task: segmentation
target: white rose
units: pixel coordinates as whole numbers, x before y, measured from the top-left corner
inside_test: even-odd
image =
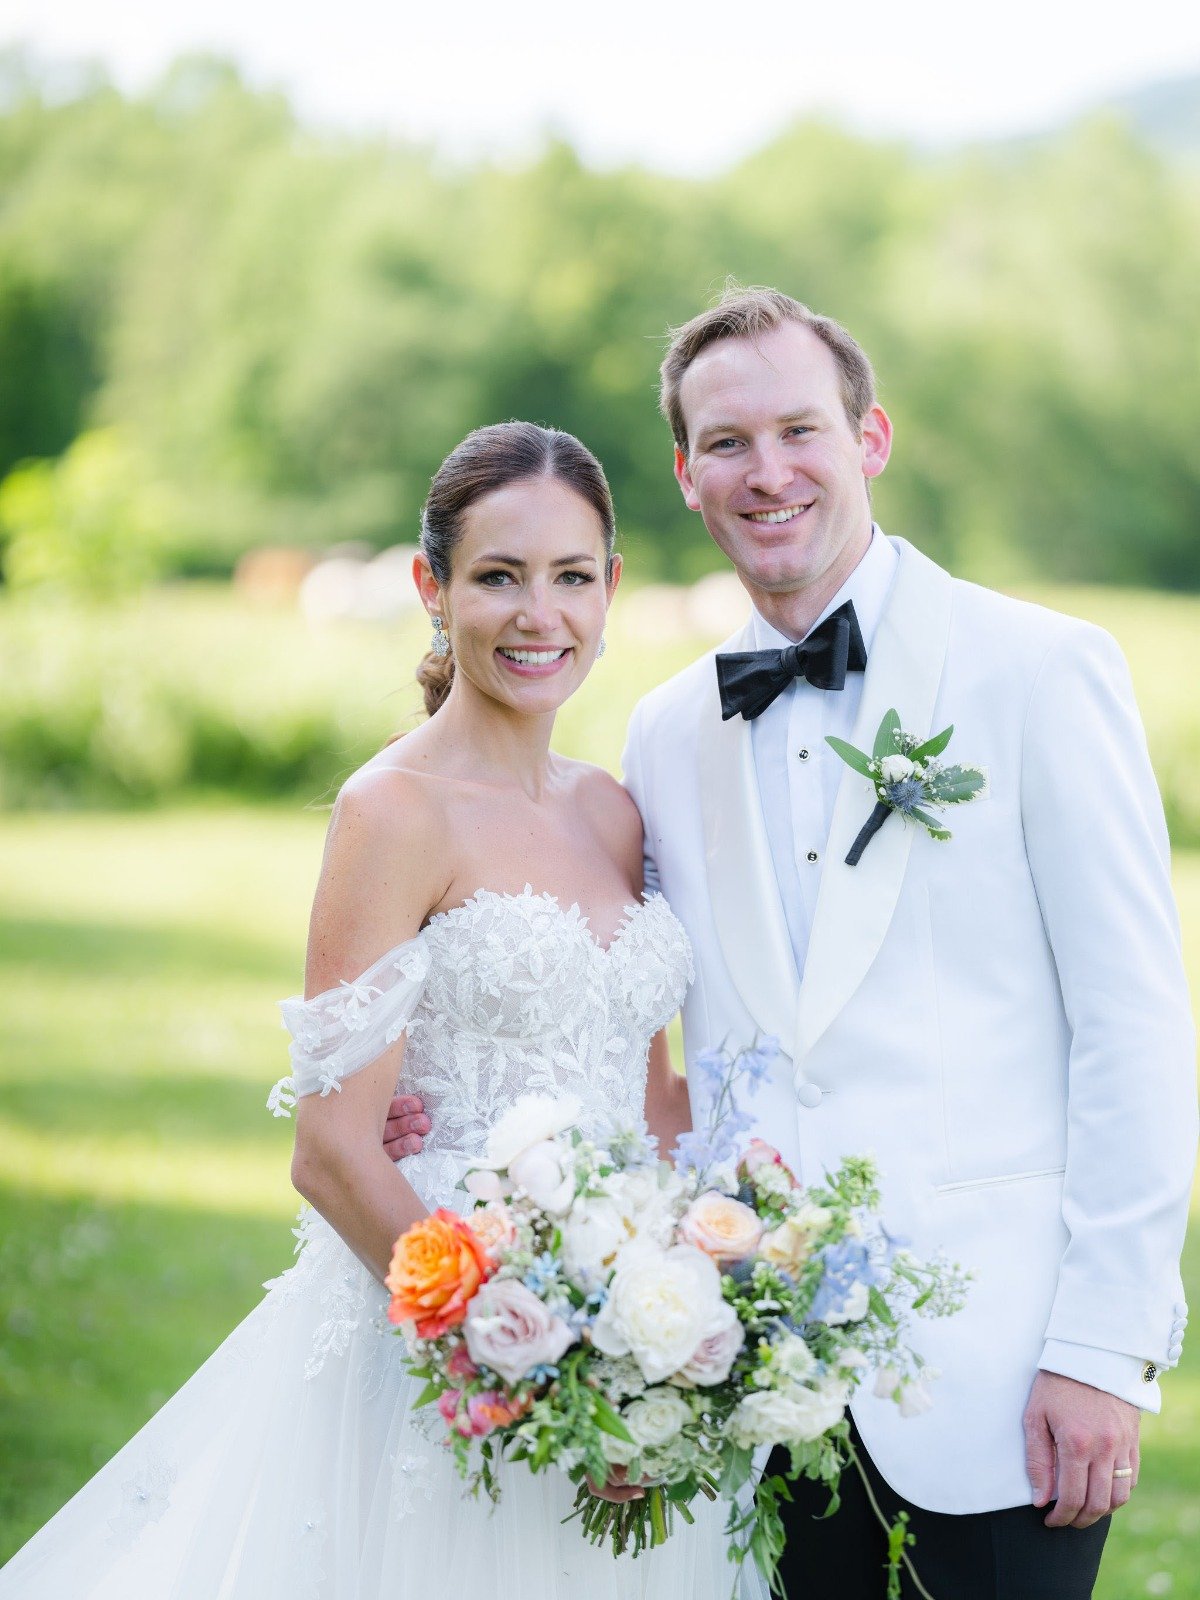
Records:
[[[730,1417],[729,1428],[733,1441],[744,1448],[767,1444],[811,1441],[820,1437],[842,1419],[849,1394],[849,1385],[826,1380],[814,1388],[792,1385],[783,1390],[757,1391],[746,1395]]]
[[[619,1250],[630,1240],[630,1230],[625,1216],[614,1201],[604,1198],[580,1198],[574,1203],[562,1229],[562,1258],[568,1275],[589,1283],[604,1279],[615,1261]]]
[[[661,1382],[680,1370],[689,1360],[716,1319],[722,1304],[719,1272],[709,1256],[689,1245],[676,1245],[666,1250],[638,1239],[622,1250],[607,1298],[592,1327],[592,1343],[606,1355],[632,1354],[648,1382]]]
[[[840,1310],[828,1312],[823,1320],[830,1326],[858,1321],[865,1317],[869,1309],[869,1287],[860,1281],[855,1283],[848,1292]]]
[[[883,757],[881,763],[881,775],[884,781],[889,783],[901,781],[912,776],[915,770],[914,764],[907,756],[896,754]]]
[[[489,1169],[473,1169],[464,1176],[464,1186],[469,1194],[476,1199],[488,1202],[502,1200],[507,1192],[507,1187],[496,1171]]]
[[[575,1193],[575,1175],[564,1154],[552,1140],[547,1139],[529,1147],[507,1163],[508,1174],[513,1183],[523,1189],[535,1205],[551,1215],[561,1215],[569,1209]]]
[[[605,1460],[611,1465],[628,1466],[638,1452],[638,1445],[619,1438],[603,1430],[600,1434],[601,1449]]]
[[[728,1376],[735,1358],[745,1342],[744,1330],[732,1306],[723,1302],[712,1324],[678,1375],[678,1380],[686,1380],[685,1386],[707,1387],[723,1382]]]
[[[486,1164],[499,1169],[510,1167],[513,1160],[531,1146],[551,1138],[577,1122],[582,1112],[582,1104],[575,1095],[555,1096],[531,1094],[521,1097],[507,1110],[489,1132],[486,1149]]]
[[[676,1437],[686,1423],[692,1419],[691,1407],[678,1395],[667,1389],[648,1390],[643,1397],[627,1406],[620,1415],[640,1450],[664,1445]]]

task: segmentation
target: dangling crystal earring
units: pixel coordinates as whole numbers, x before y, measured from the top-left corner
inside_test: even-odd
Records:
[[[450,653],[451,647],[449,639],[444,630],[444,623],[440,616],[432,616],[433,633],[431,643],[432,653],[439,659],[445,658]]]
[[[597,659],[603,657],[606,652],[607,646],[605,636],[602,636],[597,653]]]

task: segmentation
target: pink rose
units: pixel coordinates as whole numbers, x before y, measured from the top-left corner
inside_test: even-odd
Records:
[[[450,1376],[466,1381],[478,1376],[478,1369],[471,1360],[465,1346],[459,1345],[453,1351],[446,1364],[446,1370]]]
[[[745,1340],[744,1330],[733,1307],[725,1303],[721,1307],[710,1328],[680,1372],[679,1377],[686,1380],[689,1385],[705,1387],[721,1383],[728,1377],[733,1363]]]
[[[763,1224],[750,1206],[717,1191],[709,1191],[700,1195],[689,1207],[680,1222],[678,1232],[680,1240],[699,1248],[719,1263],[736,1262],[753,1255],[762,1236]]]
[[[744,1180],[753,1178],[755,1172],[764,1166],[776,1166],[781,1168],[791,1182],[793,1187],[797,1186],[795,1177],[783,1162],[780,1152],[764,1140],[754,1137],[749,1143],[741,1158],[738,1168],[738,1177]]]
[[[512,1385],[538,1366],[555,1364],[576,1339],[570,1327],[517,1279],[493,1279],[473,1298],[463,1327],[472,1360],[495,1371]]]
[[[443,1392],[437,1399],[437,1408],[449,1428],[469,1438],[472,1431],[469,1419],[458,1415],[458,1408],[463,1392],[459,1390],[449,1390]]]
[[[499,1427],[505,1426],[524,1414],[527,1407],[516,1405],[496,1391],[492,1390],[468,1398],[467,1411],[473,1437],[482,1437]]]

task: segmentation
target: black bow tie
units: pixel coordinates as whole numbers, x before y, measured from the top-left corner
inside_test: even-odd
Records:
[[[784,649],[720,654],[715,659],[724,721],[739,713],[749,721],[761,714],[794,679],[803,677],[817,689],[842,691],[847,673],[865,671],[867,654],[851,600],[829,615],[802,643],[790,645]]]

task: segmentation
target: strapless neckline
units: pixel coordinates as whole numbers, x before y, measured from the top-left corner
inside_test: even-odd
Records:
[[[607,943],[603,943],[591,929],[589,916],[582,914],[577,901],[565,908],[560,898],[548,891],[534,892],[528,882],[520,893],[479,888],[462,902],[430,917],[417,935],[418,939],[433,927],[470,917],[475,908],[485,903],[502,903],[540,902],[550,912],[558,916],[566,925],[579,929],[602,956],[611,954],[638,918],[664,896],[656,891],[644,893],[640,901],[631,901],[624,906],[622,918]]]

